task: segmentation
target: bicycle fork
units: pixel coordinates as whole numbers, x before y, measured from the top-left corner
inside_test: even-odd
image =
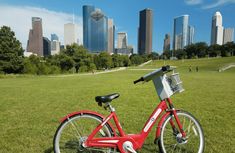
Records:
[[[178,131],[171,117],[170,122],[170,123],[172,127],[174,134],[177,134],[175,135],[179,134],[179,132],[181,133],[183,138],[187,137],[186,136],[186,134],[184,130],[183,131],[183,127],[181,123],[177,114],[177,110],[175,110],[175,109],[170,98],[167,99],[167,100],[169,104],[169,106],[171,110],[171,116],[172,116],[174,117],[178,127],[180,131]]]

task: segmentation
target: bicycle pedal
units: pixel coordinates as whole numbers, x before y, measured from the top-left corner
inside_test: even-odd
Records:
[[[128,151],[132,153],[137,153],[133,148],[133,144],[129,141],[127,141],[123,143],[123,149],[128,152]]]

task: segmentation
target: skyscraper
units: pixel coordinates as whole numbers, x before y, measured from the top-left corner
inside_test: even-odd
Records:
[[[42,19],[38,17],[32,17],[32,28],[31,30],[30,28],[28,41],[27,46],[27,52],[31,52],[38,55],[39,56],[43,56],[43,40],[42,23]]]
[[[188,26],[188,45],[190,45],[194,43],[194,33],[195,31],[193,26]]]
[[[83,43],[84,47],[88,49],[89,50],[91,50],[91,24],[92,20],[91,18],[91,14],[95,9],[95,7],[93,6],[92,6],[87,5],[83,6]]]
[[[223,40],[223,44],[227,44],[225,43],[230,42],[234,41],[234,28],[226,28],[224,29]]]
[[[173,43],[173,50],[182,49],[186,46],[188,45],[188,27],[189,15],[181,15],[183,16],[176,17],[174,20],[174,26]]]
[[[170,34],[166,34],[165,37],[164,42],[163,51],[169,51],[170,49]]]
[[[51,55],[51,43],[49,39],[45,37],[43,37],[43,54],[44,56],[48,56]]]
[[[127,48],[127,33],[123,32],[119,32],[117,38],[118,38],[117,47],[118,48]]]
[[[107,51],[108,49],[108,19],[100,9],[96,8],[93,6],[86,5],[84,6],[83,7],[83,38],[84,36],[83,43],[85,48],[94,53],[97,53],[103,51]]]
[[[78,38],[78,34],[77,25],[73,23],[68,23],[64,25],[64,45],[66,49],[66,45],[72,45],[73,43],[77,43]]]
[[[59,39],[57,35],[55,34],[51,34],[51,41],[55,40],[59,41]]]
[[[143,54],[150,54],[152,51],[152,30],[153,24],[152,17],[153,19],[153,14],[152,10],[147,8],[147,9],[140,11],[139,16],[139,20],[138,37],[138,54],[142,55]]]
[[[113,19],[108,19],[108,53],[112,54],[113,52],[114,54],[114,47],[115,41],[114,43],[115,37],[114,39],[115,32],[115,28],[113,24]]]
[[[52,40],[54,41],[51,41],[51,55],[59,54],[60,50],[60,42],[56,40]]]
[[[222,25],[222,16],[220,12],[216,12],[212,18],[212,22],[211,35],[211,45],[217,44],[222,45],[223,43],[223,29],[224,29]]]
[[[59,54],[60,50],[60,44],[58,36],[55,34],[51,34],[51,55]]]

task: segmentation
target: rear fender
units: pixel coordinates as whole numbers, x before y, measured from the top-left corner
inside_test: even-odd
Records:
[[[60,121],[61,123],[75,115],[85,114],[89,114],[100,117],[102,120],[103,122],[105,119],[106,118],[102,115],[96,112],[87,110],[81,110],[83,111],[73,112],[60,119]],[[114,136],[116,136],[116,132],[115,129],[110,122],[107,122],[107,123],[113,132]]]

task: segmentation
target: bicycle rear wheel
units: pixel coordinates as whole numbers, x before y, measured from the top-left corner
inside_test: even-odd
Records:
[[[86,141],[87,138],[96,127],[102,122],[102,118],[98,116],[92,114],[86,113],[82,113],[84,114],[77,114],[69,118],[63,122],[61,124],[58,128],[55,134],[53,143],[54,147],[54,152],[57,153],[78,153],[82,152],[97,153],[110,153],[114,152],[115,149],[111,148],[92,148],[94,147],[88,148],[84,148],[82,144]],[[95,137],[112,137],[112,131],[108,124],[105,124],[101,130],[97,133]]]
[[[178,129],[173,129],[170,122],[171,118],[174,123],[175,126],[178,127],[176,122],[174,118],[174,116],[170,115],[167,117],[162,126],[159,144],[159,148],[162,153],[175,152],[186,153],[202,153],[204,149],[204,136],[203,131],[199,123],[194,116],[187,112],[183,111],[178,111],[177,114],[181,123],[186,134],[186,138],[183,138],[181,133],[180,133]]]

